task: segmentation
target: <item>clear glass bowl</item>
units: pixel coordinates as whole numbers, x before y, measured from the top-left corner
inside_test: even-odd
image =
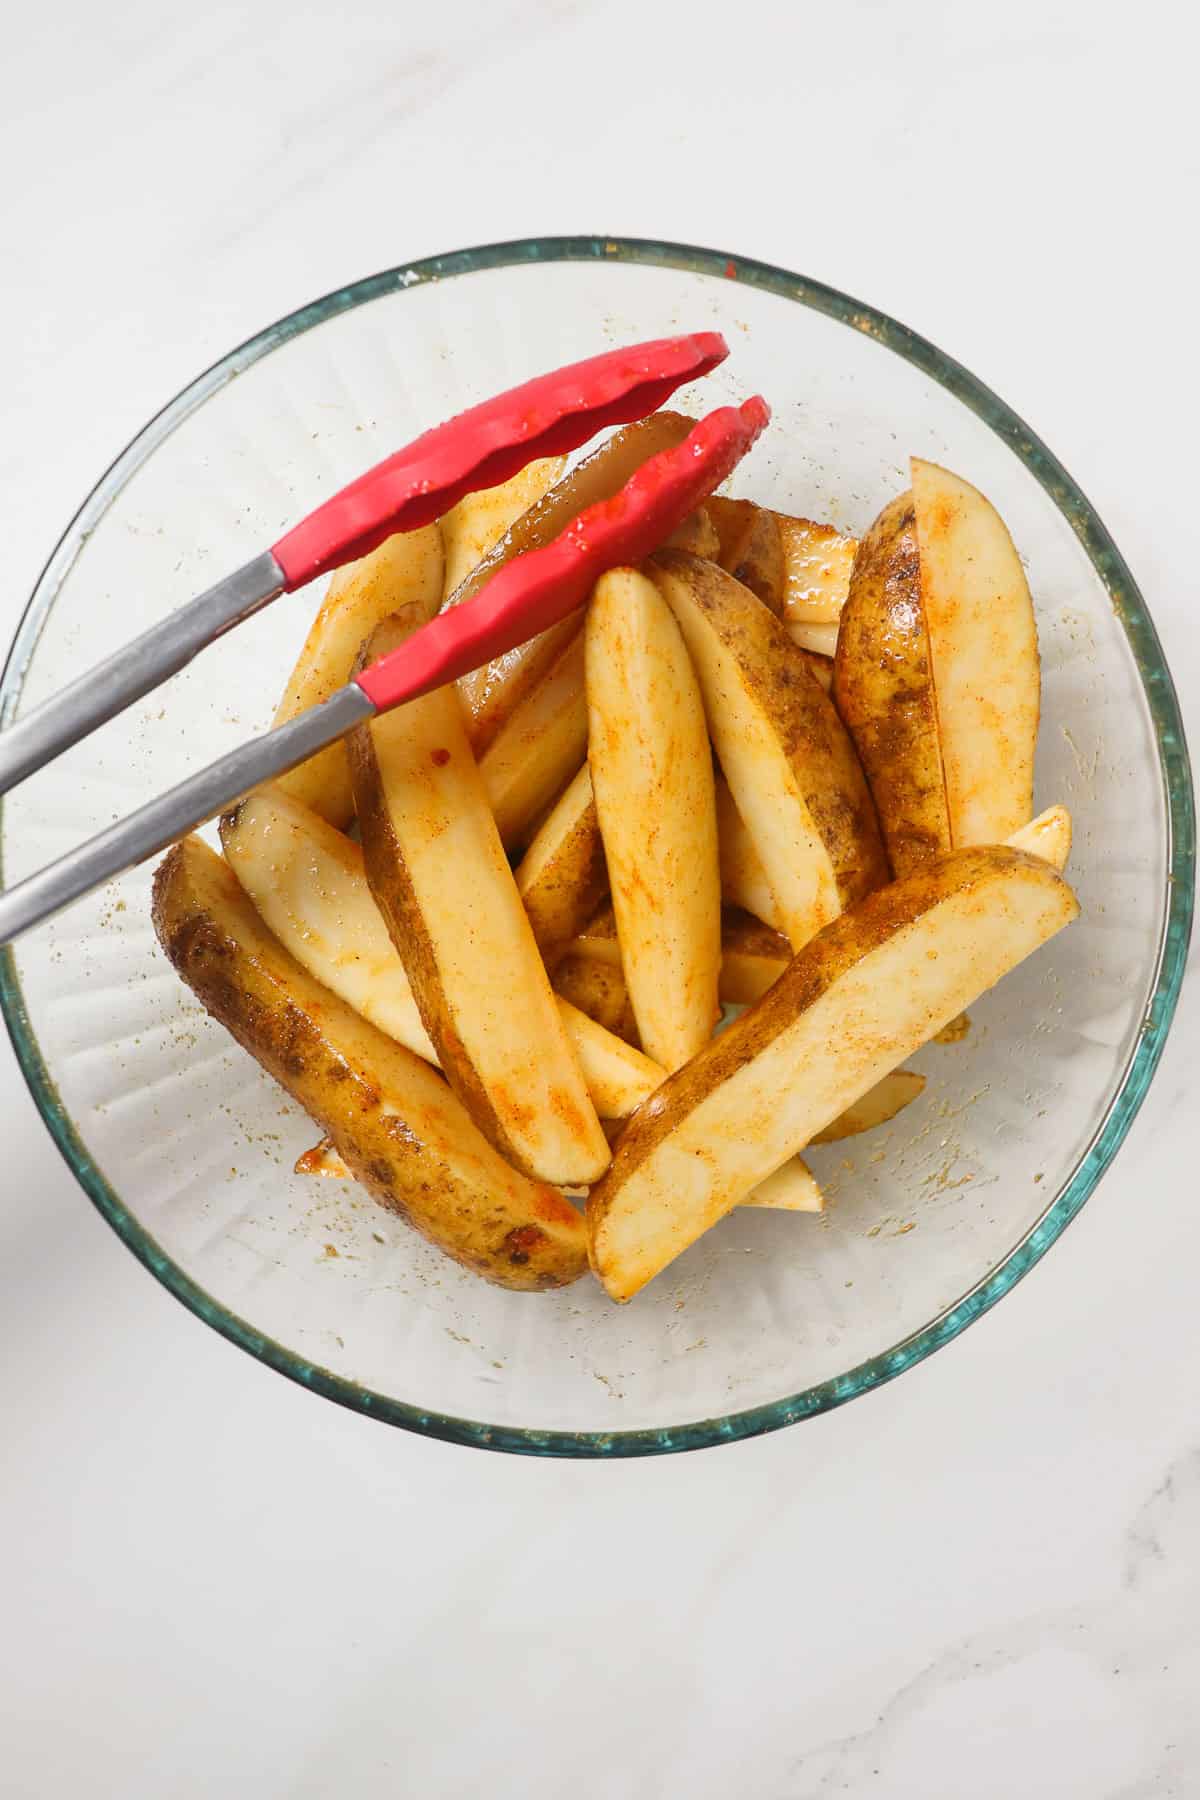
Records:
[[[1071,806],[1082,919],[975,1007],[967,1041],[922,1052],[927,1092],[889,1127],[812,1155],[832,1204],[824,1218],[735,1212],[625,1309],[612,1306],[593,1283],[533,1298],[491,1289],[439,1256],[356,1188],[291,1173],[315,1127],[195,1004],[157,950],[150,923],[148,868],[93,896],[3,956],[2,1003],[21,1064],[46,1122],[81,1184],[132,1250],[194,1312],[243,1348],[318,1393],[388,1422],[484,1448],[571,1455],[626,1455],[693,1448],[788,1425],[881,1384],[956,1335],[1030,1269],[1083,1204],[1119,1146],[1156,1067],[1181,982],[1193,895],[1194,823],[1186,748],[1171,680],[1147,611],[1113,542],[1069,476],[1017,417],[967,372],[892,320],[799,276],[721,253],[671,245],[581,238],[533,241],[466,251],[381,274],[306,307],[233,352],[165,408],[102,479],[53,555],[20,628],[2,683],[4,723],[261,548],[315,501],[431,422],[523,377],[614,343],[704,326],[724,329],[735,353],[694,398],[703,407],[762,389],[776,412],[738,491],[858,531],[906,481],[911,451],[961,470],[999,504],[1027,563],[1041,630],[1045,701],[1037,801]],[[285,598],[3,803],[3,876],[16,880],[265,725],[313,607]]]

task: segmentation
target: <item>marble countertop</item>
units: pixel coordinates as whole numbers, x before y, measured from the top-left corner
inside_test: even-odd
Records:
[[[1200,990],[1190,985],[1150,1096],[1115,1166],[1060,1246],[983,1322],[905,1378],[841,1411],[776,1436],[695,1456],[599,1467],[488,1457],[391,1431],[309,1397],[206,1330],[148,1277],[72,1185],[4,1048],[0,1068],[7,1176],[0,1208],[0,1320],[4,1453],[0,1469],[0,1786],[7,1796],[195,1800],[208,1796],[478,1795],[898,1800],[1164,1800],[1200,1789],[1200,1414],[1196,1402],[1195,1270],[1200,1260],[1189,1086],[1200,1043]],[[1198,359],[1187,316],[1197,170],[1192,84],[1198,33],[1158,0],[1137,9],[1015,0],[1002,7],[741,5],[451,0],[424,13],[373,4],[86,8],[67,0],[10,25],[3,67],[0,489],[5,494],[0,629],[7,636],[57,534],[99,472],[163,401],[230,345],[307,298],[382,265],[465,244],[537,232],[610,231],[712,243],[792,266],[873,301],[955,354],[1033,422],[1094,500],[1143,585],[1199,740],[1200,658],[1192,523]]]

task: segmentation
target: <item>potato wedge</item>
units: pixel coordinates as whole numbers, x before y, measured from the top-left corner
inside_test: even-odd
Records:
[[[551,970],[600,905],[608,891],[608,876],[589,769],[586,762],[561,796],[531,842],[516,871],[516,883],[543,960]]]
[[[226,863],[196,836],[174,845],[155,875],[153,917],[160,944],[180,975],[208,1010],[319,1123],[357,1179],[382,1203],[465,1267],[504,1287],[531,1290],[573,1282],[587,1267],[583,1219],[553,1186],[532,1181],[508,1166],[478,1130],[439,1073],[372,1026],[306,974],[270,934]]]
[[[448,1080],[483,1131],[505,1156],[542,1180],[575,1187],[593,1181],[608,1162],[608,1148],[563,1026],[467,741],[458,694],[441,688],[353,731],[348,743],[368,883],[408,972],[417,1004]],[[412,619],[388,622],[374,633],[364,653],[367,661],[396,648],[416,625]]]
[[[957,846],[1002,842],[1032,816],[1034,760],[1040,709],[1040,670],[1034,610],[1026,578],[1008,530],[992,504],[964,479],[932,463],[914,457],[912,469],[916,532],[920,555],[921,595],[928,636],[952,843]]]
[[[439,520],[445,559],[443,599],[448,599],[524,513],[538,502],[563,477],[567,458],[561,455],[532,461],[508,480],[492,488],[469,493]]]
[[[787,938],[758,918],[730,906],[724,910],[722,934],[722,964],[720,982],[720,997],[723,1003],[748,1005],[756,1002],[783,973],[793,954]]]
[[[836,624],[816,624],[798,623],[787,625],[786,629],[792,642],[805,653],[806,658],[817,657],[828,659],[835,657],[840,627]]]
[[[640,1047],[636,1023],[619,960],[613,963],[586,955],[567,954],[556,966],[553,977],[555,993],[633,1047]]]
[[[835,1142],[866,1132],[888,1122],[921,1095],[926,1085],[926,1078],[916,1071],[898,1068],[891,1071],[842,1111],[832,1123],[814,1134],[810,1142],[817,1145]]]
[[[626,981],[643,1049],[667,1070],[678,1068],[707,1041],[719,1015],[717,991],[720,958],[720,889],[712,760],[700,691],[679,627],[654,584],[634,569],[614,569],[600,578],[589,603],[585,631],[590,766]]]
[[[720,566],[742,583],[778,616],[783,612],[786,577],[784,552],[777,515],[747,500],[737,500],[713,496],[708,503],[710,516],[720,539],[716,559]]]
[[[573,469],[518,520],[451,595],[447,605],[456,605],[474,596],[497,569],[514,556],[549,543],[585,507],[613,496],[647,458],[682,441],[695,421],[673,412],[658,412],[619,431]],[[486,751],[505,720],[544,674],[582,623],[582,615],[573,615],[536,638],[462,678],[458,685],[466,708],[468,736],[478,757]]]
[[[1009,846],[1040,857],[1062,874],[1070,858],[1073,830],[1071,814],[1063,805],[1055,805],[1046,810],[1028,824],[1010,834],[1006,841]]]
[[[824,1211],[824,1196],[810,1169],[799,1157],[793,1157],[761,1182],[741,1201],[740,1205],[787,1212],[820,1213]]]
[[[370,890],[359,845],[271,785],[252,794],[220,822],[226,857],[269,929],[305,969],[369,1021],[436,1066],[440,1066],[436,1050],[422,1022],[405,968]],[[648,1069],[658,1084],[664,1072],[557,995],[558,1011],[596,1109],[603,1117],[625,1117],[652,1089],[645,1085]]]
[[[333,573],[272,723],[282,725],[305,710],[324,701],[350,678],[361,645],[383,618],[403,606],[413,605],[426,620],[437,611],[441,591],[443,564],[442,540],[437,523],[413,532],[395,534],[366,557]],[[342,828],[353,818],[353,797],[344,744],[334,743],[280,778],[284,790]]]
[[[589,1251],[593,1266],[613,1299],[628,1300],[756,1185],[973,1000],[1072,919],[1079,910],[1068,886],[1047,863],[1005,846],[959,851],[868,897],[800,952],[764,998],[673,1077],[639,1110],[620,1138],[611,1169],[588,1199]]]
[[[678,620],[698,675],[712,738],[736,806],[753,839],[793,947],[798,948],[843,909],[888,879],[888,868],[867,784],[844,725],[779,621],[740,584],[712,564],[674,551],[659,553],[647,567]]]
[[[523,847],[532,834],[533,824],[578,769],[587,754],[588,718],[584,673],[584,634],[577,630],[542,677],[500,727],[478,766],[503,845],[510,851]]]
[[[751,834],[743,821],[724,778],[718,777],[715,784],[721,888],[724,903],[739,907],[781,931],[787,920],[777,902]]]
[[[775,514],[783,551],[785,578],[782,617],[789,627],[836,626],[847,596],[851,571],[857,548],[856,540],[837,531],[833,526],[783,514]]]
[[[834,664],[833,653],[828,654],[801,647],[806,664],[826,694],[831,694],[833,686]]]
[[[715,559],[718,555],[720,542],[716,529],[706,506],[701,506],[686,517],[666,541],[664,547],[683,549],[693,554]]]
[[[834,700],[853,738],[868,779],[894,872],[899,878],[951,848],[950,825],[928,641],[921,592],[921,568],[912,493],[904,493],[884,508],[860,542],[841,619],[834,669]]]

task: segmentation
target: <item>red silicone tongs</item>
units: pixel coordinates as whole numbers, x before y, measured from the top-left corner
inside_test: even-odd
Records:
[[[432,522],[467,493],[501,483],[533,459],[577,448],[598,430],[646,416],[683,384],[713,369],[728,353],[720,334],[705,333],[656,341],[589,359],[509,391],[430,431],[332,497],[261,555],[0,736],[0,793],[183,667],[202,647],[278,596],[372,550],[388,536]],[[543,631],[583,604],[597,577],[609,567],[642,561],[731,472],[770,418],[764,400],[757,398],[709,413],[681,444],[646,461],[617,495],[586,510],[549,544],[506,563],[474,598],[435,617],[394,652],[367,668],[322,704],[235,751],[0,897],[0,943],[7,942],[117,873],[122,872],[375,715],[464,674]]]

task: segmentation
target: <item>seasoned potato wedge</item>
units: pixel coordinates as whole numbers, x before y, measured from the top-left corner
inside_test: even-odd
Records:
[[[541,678],[504,722],[479,762],[480,772],[503,844],[510,851],[522,847],[531,835],[533,824],[578,769],[587,753],[588,717],[584,673],[583,632],[576,632]]]
[[[697,555],[716,559],[719,553],[720,541],[707,507],[702,505],[686,517],[666,541],[664,547],[683,549]]]
[[[654,584],[632,569],[614,569],[600,578],[589,603],[585,631],[590,766],[597,813],[604,845],[625,978],[644,1050],[667,1069],[678,1068],[708,1040],[718,1017],[717,985],[720,961],[720,890],[712,761],[699,686],[677,623]]]
[[[441,593],[443,562],[442,540],[437,523],[416,531],[395,534],[365,558],[334,571],[273,720],[274,726],[287,723],[301,712],[327,699],[350,678],[363,641],[385,617],[402,607],[414,606],[424,621],[436,613]],[[338,741],[279,778],[284,789],[340,827],[353,818],[353,799],[345,747]]]
[[[1012,847],[1042,858],[1061,873],[1066,868],[1071,852],[1073,830],[1071,814],[1063,805],[1056,805],[1049,808],[1026,825],[1010,834],[1006,841]]]
[[[715,787],[722,900],[742,909],[782,931],[787,920],[775,897],[753,839],[738,810],[725,780],[718,776]]]
[[[227,864],[193,836],[173,847],[154,877],[154,923],[162,947],[178,972],[208,1010],[317,1121],[359,1181],[380,1201],[457,1261],[501,1286],[530,1290],[565,1285],[586,1269],[584,1220],[556,1189],[512,1170],[484,1138],[440,1075],[311,979],[270,934]]]
[[[756,1185],[961,1010],[1074,917],[1078,909],[1068,886],[1047,863],[1002,846],[957,852],[868,897],[803,949],[761,1001],[673,1077],[639,1110],[620,1138],[611,1169],[588,1199],[589,1248],[593,1266],[613,1299],[628,1300]]]
[[[834,671],[834,659],[832,653],[819,652],[801,647],[804,658],[807,666],[826,694],[832,694]]]
[[[532,461],[506,481],[494,487],[467,494],[439,520],[445,553],[443,598],[448,599],[526,511],[537,503],[562,477],[567,461],[563,455]]]
[[[617,952],[617,961],[611,962],[586,955],[569,954],[558,963],[554,972],[554,985],[557,995],[617,1036],[635,1047],[639,1046],[637,1027]]]
[[[824,1212],[824,1196],[810,1169],[799,1157],[792,1157],[772,1174],[768,1176],[740,1201],[740,1205],[790,1212],[819,1213]]]
[[[885,506],[860,543],[840,624],[834,676],[834,700],[853,738],[869,782],[895,875],[901,876],[947,852],[952,844],[928,641],[921,595],[921,570],[912,493],[905,493]]]
[[[785,581],[782,615],[788,627],[836,626],[848,592],[850,575],[857,548],[856,540],[838,532],[833,526],[782,514],[775,514],[783,549]]]
[[[797,623],[786,626],[791,641],[804,652],[807,660],[816,657],[828,659],[835,657],[840,627],[836,624],[815,624]]]
[[[560,797],[531,842],[516,871],[516,883],[543,960],[551,970],[600,905],[608,891],[608,876],[597,816],[589,766],[585,763]]]
[[[898,1068],[888,1073],[840,1113],[832,1123],[813,1135],[810,1143],[819,1145],[839,1141],[865,1132],[888,1122],[922,1093],[926,1085],[926,1077],[915,1071]]]
[[[920,557],[922,603],[927,627],[952,843],[956,846],[1001,842],[1031,819],[1034,761],[1040,706],[1040,668],[1033,606],[1026,578],[1007,528],[991,503],[965,480],[932,463],[914,457],[912,470],[916,531]]]
[[[614,496],[640,465],[650,457],[681,442],[694,425],[693,419],[671,412],[658,412],[617,432],[580,463],[519,518],[448,599],[451,606],[473,597],[498,568],[515,556],[550,542],[587,506]],[[476,754],[482,756],[511,712],[545,673],[581,625],[581,615],[573,615],[536,638],[462,678],[458,685],[466,708],[468,734]]]
[[[367,878],[411,981],[417,1004],[448,1080],[484,1132],[504,1155],[538,1178],[564,1185],[586,1185],[607,1165],[607,1145],[565,1032],[466,737],[458,695],[452,688],[436,690],[355,730],[348,743]],[[414,624],[391,620],[375,632],[364,653],[367,661],[398,647]]]
[[[888,870],[870,795],[846,729],[779,621],[741,585],[712,564],[677,552],[662,552],[648,566],[679,623],[698,674],[712,738],[735,804],[753,839],[793,947],[798,948],[845,907],[887,880]]]
[[[254,793],[221,820],[225,856],[269,928],[300,965],[379,1028],[437,1067],[438,1055],[421,1020],[408,976],[368,885],[360,847],[299,803],[270,786]],[[604,1117],[625,1117],[663,1077],[663,1071],[557,995],[558,1011],[596,1109]],[[651,1087],[645,1086],[648,1071],[654,1072]]]
[[[783,612],[786,579],[785,558],[777,515],[747,500],[735,500],[713,496],[707,504],[719,541],[717,560],[722,568],[743,584],[777,615]]]
[[[731,906],[725,909],[723,917],[720,998],[724,1004],[754,1004],[785,970],[793,954],[787,938],[758,918]]]

